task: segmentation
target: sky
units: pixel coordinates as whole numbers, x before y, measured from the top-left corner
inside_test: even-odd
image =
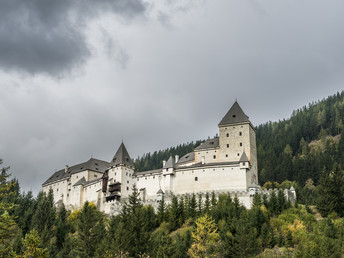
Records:
[[[136,158],[142,154],[213,136],[218,132],[217,125],[236,99],[254,125],[290,117],[293,110],[343,90],[344,82],[344,1],[340,0],[174,0],[71,0],[0,0],[0,157],[4,162],[1,166],[10,166],[10,173],[19,180],[21,190],[39,193],[41,184],[57,170],[86,161],[91,157],[110,161],[123,139],[132,158]]]

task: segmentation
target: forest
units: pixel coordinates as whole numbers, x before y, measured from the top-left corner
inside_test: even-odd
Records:
[[[0,184],[0,257],[326,257],[342,257],[344,253],[344,142],[343,132],[344,104],[344,93],[342,92],[294,111],[290,118],[276,122],[269,122],[256,127],[258,152],[259,180],[263,188],[273,189],[269,198],[265,195],[255,194],[252,209],[247,209],[241,205],[237,197],[226,194],[221,195],[216,198],[214,193],[203,196],[192,194],[182,198],[174,196],[169,204],[162,200],[156,212],[152,206],[142,206],[136,187],[119,215],[109,216],[98,211],[94,204],[86,202],[82,209],[72,211],[55,207],[52,192],[47,194],[40,192],[36,197],[30,192],[21,192],[18,181],[10,175],[11,171],[8,167],[1,167]],[[135,165],[138,170],[146,170],[161,167],[162,160],[176,154],[181,156],[191,151],[203,141],[197,141],[153,153],[146,154],[135,160]],[[296,203],[291,203],[285,198],[282,189],[295,186],[298,199]]]

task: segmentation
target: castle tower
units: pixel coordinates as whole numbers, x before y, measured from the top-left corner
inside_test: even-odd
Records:
[[[258,184],[257,167],[257,159],[256,136],[255,130],[248,117],[243,111],[237,101],[236,101],[223,118],[219,124],[219,137],[220,157],[220,161],[223,162],[240,161],[243,155],[247,156],[248,160],[250,163],[251,176],[250,184]]]
[[[110,163],[109,167],[106,171],[103,176],[103,185],[102,190],[107,196],[107,200],[117,199],[122,198],[127,198],[131,193],[134,182],[133,181],[132,176],[134,172],[134,164],[123,142],[122,142],[116,153]],[[110,197],[113,196],[113,198]]]

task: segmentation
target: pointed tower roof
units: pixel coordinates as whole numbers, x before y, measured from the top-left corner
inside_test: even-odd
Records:
[[[244,151],[241,156],[241,157],[239,161],[241,162],[245,162],[249,161],[249,160],[245,152],[246,151]]]
[[[219,126],[233,124],[241,123],[245,123],[250,122],[249,119],[249,118],[243,111],[237,101],[235,101],[235,102],[224,117],[222,119],[219,124]]]
[[[111,161],[110,166],[114,166],[119,165],[121,164],[126,165],[133,167],[134,167],[133,161],[132,161],[128,152],[123,142],[122,142],[116,153]]]
[[[166,165],[162,167],[164,168],[175,168],[175,162],[172,156],[170,156],[170,158],[168,160],[165,164]]]

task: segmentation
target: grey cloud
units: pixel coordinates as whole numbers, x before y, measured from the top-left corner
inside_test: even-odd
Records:
[[[144,14],[146,7],[142,0],[100,0],[96,1],[88,0],[81,0],[73,1],[61,0],[57,1],[51,0],[33,0],[29,1],[11,0],[0,0],[0,66],[2,70],[9,71],[18,71],[33,74],[45,73],[54,76],[58,76],[69,71],[74,67],[84,62],[91,54],[84,32],[85,25],[91,20],[98,16],[107,12],[113,13],[125,20],[129,20],[138,15]]]

